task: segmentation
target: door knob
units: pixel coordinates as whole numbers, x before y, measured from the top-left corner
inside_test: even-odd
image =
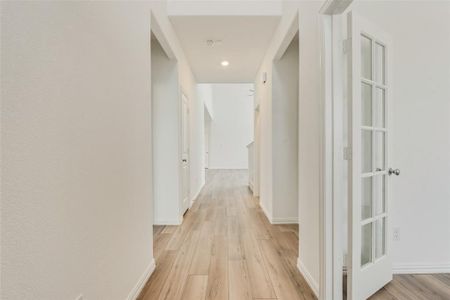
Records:
[[[400,174],[400,170],[399,169],[395,169],[391,168],[388,170],[388,174],[390,175],[395,174],[397,176],[401,175]]]
[[[187,159],[182,159],[182,162],[187,162]]]

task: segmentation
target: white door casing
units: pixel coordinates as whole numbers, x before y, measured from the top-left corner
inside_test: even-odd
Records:
[[[392,280],[392,267],[389,235],[392,214],[389,209],[389,151],[391,143],[391,123],[390,116],[392,100],[392,87],[390,66],[392,50],[392,42],[389,36],[373,24],[350,12],[348,15],[349,83],[350,111],[349,116],[349,139],[351,150],[351,157],[349,173],[349,203],[348,228],[349,246],[348,277],[348,299],[359,300],[366,299]]]
[[[190,206],[190,200],[189,202],[190,194],[190,178],[189,171],[190,173],[189,146],[189,104],[188,100],[184,94],[182,94],[182,113],[181,120],[182,132],[181,130],[182,138],[181,136],[182,142],[181,165],[182,175],[182,201],[181,205],[182,213],[183,215]]]

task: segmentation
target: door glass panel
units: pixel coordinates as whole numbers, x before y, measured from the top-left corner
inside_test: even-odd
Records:
[[[386,235],[385,228],[385,223],[386,221],[384,217],[380,219],[378,219],[375,223],[375,258],[377,259],[381,257],[385,254],[386,245],[385,240]]]
[[[376,131],[374,132],[375,136],[375,154],[375,171],[384,171],[385,169],[385,133],[381,131]]]
[[[371,262],[372,260],[372,223],[369,223],[362,226],[361,235],[361,266],[366,265],[366,264]]]
[[[372,86],[366,83],[362,83],[361,92],[362,92],[361,113],[361,121],[363,126],[372,126]]]
[[[372,40],[366,36],[362,35],[361,38],[361,71],[362,77],[367,79],[372,80]]]
[[[361,154],[362,158],[361,162],[362,172],[365,173],[372,172],[372,131],[368,130],[362,130],[361,143]]]
[[[374,215],[378,215],[384,213],[385,211],[385,175],[378,175],[373,177],[374,199]]]
[[[385,84],[385,47],[379,43],[375,43],[374,51],[375,51],[374,55],[375,61],[375,81],[378,83]]]
[[[375,93],[375,125],[373,126],[383,128],[385,127],[385,90],[381,88],[376,88]]]
[[[367,178],[362,178],[362,183],[361,188],[362,192],[361,211],[361,219],[364,220],[368,218],[372,217],[372,177],[365,177]]]

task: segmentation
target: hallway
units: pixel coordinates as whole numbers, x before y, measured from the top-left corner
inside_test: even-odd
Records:
[[[154,226],[154,255],[157,267],[140,295],[139,300],[172,299],[170,300],[229,299],[235,300],[244,299],[315,299],[313,293],[298,271],[296,264],[298,253],[298,225],[271,225],[265,217],[255,198],[251,196],[247,186],[247,171],[239,170],[208,170],[206,184],[195,203],[187,213],[182,226]]]

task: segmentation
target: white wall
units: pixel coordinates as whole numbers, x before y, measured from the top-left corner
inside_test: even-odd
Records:
[[[251,16],[280,15],[282,8],[282,0],[245,1],[224,0],[206,1],[190,1],[168,0],[168,11],[169,15],[175,15],[180,16],[185,15],[190,16],[194,15],[199,16],[223,16],[232,15]]]
[[[319,210],[320,188],[319,182],[320,158],[320,150],[319,97],[320,93],[319,76],[319,67],[318,12],[322,3],[318,1],[303,1],[299,2],[283,2],[283,15],[278,28],[275,33],[271,44],[256,76],[255,86],[256,90],[255,98],[260,102],[260,128],[258,129],[261,134],[260,149],[260,203],[269,219],[272,213],[273,192],[272,173],[273,175],[272,148],[273,143],[272,118],[272,61],[284,38],[291,29],[291,25],[295,20],[297,11],[299,11],[299,42],[300,46],[299,113],[299,174],[298,186],[299,192],[299,265],[303,274],[314,290],[318,291],[319,275]],[[268,74],[268,82],[264,85],[261,79],[264,72]]]
[[[254,144],[253,149],[254,153],[253,166],[253,180],[254,178],[253,187],[253,194],[256,198],[260,196],[260,169],[259,171],[260,163],[259,164],[260,156],[260,142],[261,138],[260,127],[260,115],[259,108],[258,106],[255,110],[254,119]],[[257,100],[255,98],[255,104]]]
[[[319,207],[321,191],[320,180],[320,157],[321,153],[320,140],[321,127],[320,122],[320,68],[319,33],[317,13],[322,3],[318,2],[306,2],[300,4],[299,26],[300,46],[300,64],[299,123],[299,228],[300,243],[299,258],[299,266],[316,292],[319,285],[320,273],[320,252],[319,231],[320,227],[319,220]],[[287,13],[292,9],[286,7]]]
[[[255,136],[259,136],[259,143],[256,143],[254,147],[259,146],[259,158],[257,161],[255,169],[259,171],[259,183],[260,205],[269,219],[271,219],[272,213],[272,127],[272,121],[271,88],[272,84],[271,80],[272,76],[272,70],[273,50],[268,52],[256,76],[255,85],[255,97],[256,105],[259,105],[258,122],[258,126],[255,130]],[[266,83],[262,82],[263,73],[267,73],[267,77],[268,79]],[[273,38],[274,39],[282,34],[278,28]],[[270,50],[274,48],[275,41],[272,41]],[[282,17],[282,22],[285,20]]]
[[[179,187],[181,186],[180,155],[181,140],[180,137],[181,132],[180,109],[180,95],[178,87],[178,70],[176,61],[169,59],[159,43],[156,39],[151,39],[151,71],[152,97],[151,101],[152,107],[152,136],[153,158],[153,182],[154,224],[180,224],[182,220],[181,203],[181,191]]]
[[[180,54],[178,59],[179,65],[181,89],[189,101],[189,115],[190,119],[189,132],[190,172],[190,198],[191,202],[195,200],[199,194],[205,183],[204,149],[205,145],[204,120],[204,103],[202,98],[197,95],[197,82],[183,53],[180,45]]]
[[[213,98],[212,91],[212,84],[198,84],[197,86],[197,90],[198,96],[201,101],[203,101],[205,109],[206,109],[213,120],[214,117],[214,113],[212,96]]]
[[[299,68],[299,43],[298,38],[294,38],[281,58],[273,61],[272,86],[272,130],[273,164],[273,195],[272,222],[289,223],[298,223],[298,114]]]
[[[210,135],[210,131],[211,126],[212,118],[210,114],[205,105],[204,114],[204,149],[205,157],[204,164],[205,168],[209,168],[209,155]]]
[[[248,158],[247,145],[253,141],[253,96],[249,96],[249,90],[253,88],[253,84],[212,84],[212,101],[214,109],[214,116],[210,126],[209,157],[209,169],[248,169]]]
[[[2,213],[1,272],[2,280],[1,299],[74,299],[82,292],[87,299],[126,299],[141,277],[152,264],[152,232],[150,116],[150,14],[137,4],[30,2],[3,3],[2,8],[1,61],[2,83]]]
[[[201,103],[202,107],[203,114],[198,118],[204,123],[201,125],[201,129],[203,132],[203,140],[201,146],[201,150],[203,154],[202,159],[202,168],[204,173],[204,169],[209,167],[208,164],[209,159],[208,158],[206,152],[209,152],[209,145],[210,125],[212,118],[213,114],[212,93],[212,86],[209,84],[197,84],[197,94],[198,102]]]
[[[193,81],[190,84],[193,92],[190,97],[188,95],[189,105],[190,129],[189,138],[190,144],[189,148],[190,152],[190,200],[193,201],[196,199],[205,183],[205,165],[204,161],[205,145],[204,120],[204,105],[202,99],[196,96],[195,87],[196,83]],[[195,80],[192,76],[191,80]],[[185,93],[186,97],[187,93]]]
[[[75,299],[82,292],[86,299],[123,299],[135,295],[138,284],[150,272],[153,263],[152,238],[151,160],[150,51],[150,6],[179,63],[179,80],[181,87],[191,101],[196,102],[195,81],[164,10],[164,3],[72,2],[1,2],[1,32],[2,113],[1,117],[2,139],[1,254],[2,299]],[[202,186],[202,171],[200,167],[193,167],[195,158],[191,154],[191,192]],[[202,129],[193,126],[192,130],[199,133]],[[190,115],[195,114],[194,104]],[[204,153],[196,152],[200,158]]]
[[[393,122],[392,127],[393,131],[391,167],[401,169],[401,175],[391,179],[392,195],[391,202],[392,226],[400,230],[400,241],[393,241],[389,235],[393,252],[394,272],[410,272],[431,271],[450,272],[450,84],[450,3],[443,1],[378,1],[373,3],[356,2],[352,10],[379,26],[393,37]]]

